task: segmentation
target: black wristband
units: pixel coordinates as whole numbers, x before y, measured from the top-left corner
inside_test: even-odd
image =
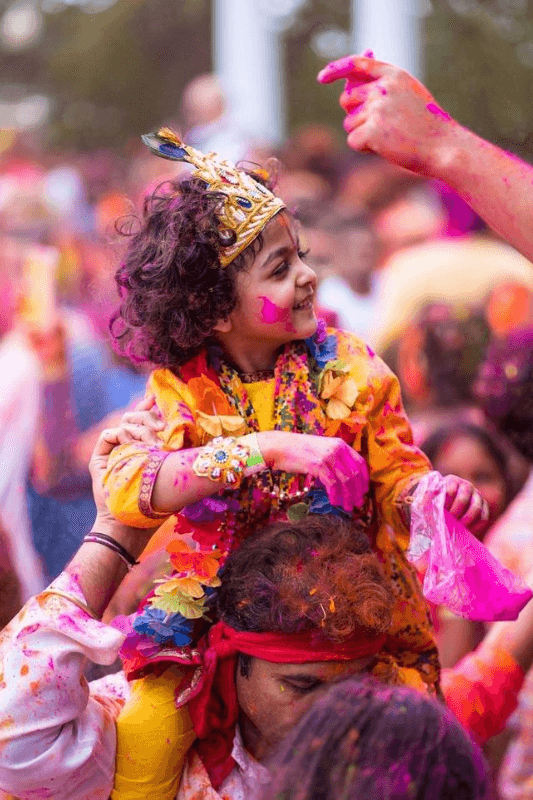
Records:
[[[91,532],[84,537],[83,542],[86,543],[97,543],[107,547],[115,552],[123,561],[127,566],[129,570],[140,563],[117,541],[108,535],[97,532]]]

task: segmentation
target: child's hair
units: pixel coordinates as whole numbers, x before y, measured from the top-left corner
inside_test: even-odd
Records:
[[[221,586],[218,592],[218,612],[221,619],[238,631],[295,633],[316,628],[333,641],[344,639],[362,627],[371,635],[384,633],[390,625],[393,598],[376,556],[372,552],[367,536],[351,522],[336,516],[310,515],[298,522],[274,524],[248,538],[229,557],[224,567]]]
[[[209,191],[201,180],[193,178],[163,182],[144,202],[139,228],[128,218],[118,226],[119,233],[130,237],[125,257],[115,275],[121,301],[121,305],[111,319],[110,328],[116,348],[136,363],[147,363],[176,370],[194,356],[212,335],[217,322],[228,317],[237,304],[236,274],[247,266],[250,253],[255,256],[264,244],[261,234],[226,267],[222,268],[219,259],[220,248],[235,243],[235,231],[221,228],[218,213],[225,197],[223,193]],[[251,171],[251,175],[260,183],[271,188],[264,176]]]
[[[485,451],[496,466],[505,485],[505,505],[510,501],[513,491],[513,483],[509,472],[507,455],[494,436],[487,429],[468,422],[459,422],[443,425],[437,428],[425,439],[420,448],[427,456],[432,463],[436,461],[443,447],[451,441],[462,436],[475,440]]]
[[[334,686],[316,702],[286,739],[268,766],[274,779],[265,791],[264,798],[279,800],[396,800],[489,800],[492,796],[488,770],[481,751],[460,724],[446,708],[427,696],[407,688],[386,686],[371,679],[352,679]]]

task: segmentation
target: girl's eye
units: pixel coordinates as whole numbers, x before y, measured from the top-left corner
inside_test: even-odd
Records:
[[[298,250],[298,257],[302,260],[303,260],[309,255],[310,251],[309,247],[306,251]]]
[[[282,262],[271,275],[278,277],[285,274],[288,270],[289,266],[288,262]]]

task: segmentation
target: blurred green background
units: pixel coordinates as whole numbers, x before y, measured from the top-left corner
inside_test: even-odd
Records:
[[[47,145],[82,150],[103,146],[124,152],[125,141],[170,119],[178,118],[182,89],[193,76],[212,69],[211,0],[45,0],[1,0],[0,5],[0,38],[1,102],[13,102],[27,93],[50,100],[50,124],[46,126]],[[426,83],[439,101],[458,120],[486,138],[533,161],[533,1],[520,0],[429,0],[422,4]],[[350,0],[307,0],[294,16],[282,40],[285,64],[288,132],[309,121],[328,122],[337,127],[343,116],[337,104],[338,87],[319,87],[314,76],[329,58],[338,56],[349,44]],[[25,13],[28,27],[28,9],[33,12],[33,30],[30,23],[23,46],[16,40],[17,14]],[[243,64],[243,69],[253,69],[253,65]]]

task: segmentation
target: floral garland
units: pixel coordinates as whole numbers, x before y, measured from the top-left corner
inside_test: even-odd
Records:
[[[194,550],[181,536],[186,530],[182,524],[177,526],[180,537],[167,545],[174,573],[160,580],[133,623],[133,629],[149,658],[158,656],[149,641],[161,647],[182,647],[190,645],[195,638],[196,623],[209,617],[209,604],[220,581],[219,575],[225,557],[234,547],[235,536],[256,524],[272,519],[298,520],[310,513],[331,514],[350,517],[344,510],[332,506],[323,487],[307,477],[268,470],[246,479],[238,491],[227,490],[192,504],[180,512],[179,516],[196,525],[189,535],[200,547]],[[319,323],[317,331],[309,340],[289,344],[275,365],[274,429],[335,436],[342,428],[352,441],[366,423],[365,418],[353,412],[358,395],[357,383],[349,374],[349,367],[337,357],[337,340],[334,334],[327,335],[324,323]],[[198,402],[195,409],[197,430],[202,444],[219,435],[239,436],[259,429],[257,418],[245,386],[236,371],[224,361],[220,350],[211,348],[208,361],[202,353],[202,364],[188,364],[191,374],[186,384]]]

